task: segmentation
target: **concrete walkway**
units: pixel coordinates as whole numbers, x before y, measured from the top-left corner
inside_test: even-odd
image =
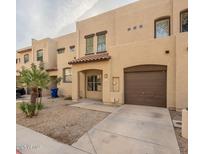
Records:
[[[44,135],[27,128],[19,125],[17,125],[16,128],[17,129],[16,132],[17,132],[16,137],[16,145],[18,150],[24,154],[87,154],[87,152],[83,152],[82,150],[79,150],[71,146],[64,144],[58,142],[53,139],[48,137]]]
[[[107,112],[111,113],[116,110],[119,106],[116,106],[106,105],[99,101],[87,99],[82,99],[79,101],[81,102],[73,105],[70,106],[72,106],[81,108],[88,109],[98,111]]]
[[[92,154],[180,154],[174,130],[169,113],[169,112],[166,108],[150,107],[131,105],[124,105],[116,110],[105,119],[98,124],[87,133],[82,136],[77,142],[72,145],[73,146],[84,151],[86,151]]]

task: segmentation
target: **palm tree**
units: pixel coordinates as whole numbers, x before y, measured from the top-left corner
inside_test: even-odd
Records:
[[[38,103],[38,98],[37,100],[39,93],[39,89],[45,89],[47,88],[50,81],[50,78],[48,74],[40,64],[38,68],[35,64],[31,64],[31,69],[28,69],[22,68],[22,71],[18,72],[20,73],[20,77],[19,81],[25,86],[31,88],[31,98],[30,100],[32,104]],[[42,97],[42,95],[40,95],[40,99],[39,103],[41,103]]]

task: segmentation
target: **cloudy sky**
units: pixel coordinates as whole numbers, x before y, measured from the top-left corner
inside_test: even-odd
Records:
[[[131,3],[138,0],[17,0],[16,3],[17,3],[16,22],[17,25],[16,30],[16,47],[17,49],[32,45],[31,44],[31,38],[38,39],[48,37],[54,37],[66,34],[75,31],[75,22],[79,20],[85,19],[89,17],[94,16],[112,9]]]

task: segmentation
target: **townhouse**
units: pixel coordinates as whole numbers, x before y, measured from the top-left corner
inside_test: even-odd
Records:
[[[62,76],[62,80],[58,85],[52,82],[50,86],[55,86],[59,88],[59,94],[65,96],[72,96],[73,101],[78,101],[82,98],[95,99],[100,100],[106,104],[126,104],[147,105],[180,109],[188,107],[188,4],[187,0],[141,0],[136,2],[78,22],[76,24],[76,32],[52,39],[48,38],[41,40],[32,40],[32,46],[17,51],[17,70],[23,66],[27,66],[33,62],[37,64],[41,61],[45,62],[45,67],[51,77],[55,79]]]

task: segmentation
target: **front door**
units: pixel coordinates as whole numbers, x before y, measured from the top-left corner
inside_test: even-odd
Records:
[[[90,71],[86,73],[86,98],[94,99],[98,100],[102,100],[102,77],[101,73],[102,75],[101,71]]]

